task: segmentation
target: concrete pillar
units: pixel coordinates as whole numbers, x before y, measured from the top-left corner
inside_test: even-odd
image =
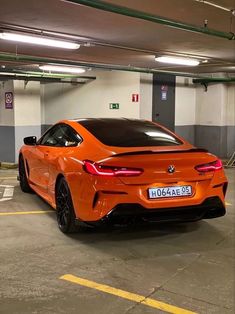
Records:
[[[41,115],[40,92],[40,82],[28,82],[26,85],[25,81],[14,81],[14,92],[15,106],[14,110],[15,118],[15,160],[17,160],[19,150],[23,143],[23,139],[24,137],[33,135],[39,137],[40,137],[41,133]]]
[[[175,101],[175,132],[181,136],[194,145],[195,143],[195,123],[196,101],[196,90],[191,78],[181,77],[176,77]]]
[[[140,76],[140,119],[144,119],[152,121],[152,116],[153,96],[153,74],[143,73],[141,73]]]
[[[228,84],[227,95],[227,104],[226,113],[227,131],[227,155],[230,156],[235,150],[235,85],[233,84],[229,85]]]
[[[19,150],[23,143],[23,138],[27,136],[34,135],[39,137],[41,134],[41,115],[40,92],[40,82],[27,82],[14,80],[16,81],[9,81],[2,83],[0,91],[1,100],[0,115],[0,161],[13,162],[17,162]],[[6,105],[5,100],[6,93],[12,93],[13,97],[13,106]]]
[[[12,80],[8,81],[6,81],[0,82],[0,161],[14,162],[15,160],[15,141],[14,118],[14,109],[11,109],[11,105],[7,106],[5,100],[6,92],[9,96],[9,94],[14,95],[13,91],[14,89]],[[14,106],[14,102],[12,105]]]
[[[235,137],[234,118],[235,107],[234,96],[233,96],[229,86],[225,84],[210,84],[206,93],[203,87],[197,87],[196,96],[196,124],[195,141],[197,146],[207,148],[211,152],[221,157],[226,157],[230,154],[231,150],[235,148]],[[230,133],[228,140],[228,124],[233,124],[229,131]],[[234,91],[234,84],[230,86]],[[228,141],[232,144],[228,146]]]

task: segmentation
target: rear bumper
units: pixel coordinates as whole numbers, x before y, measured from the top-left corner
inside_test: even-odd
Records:
[[[209,219],[219,217],[225,215],[226,211],[223,203],[219,197],[211,197],[206,199],[203,203],[199,205],[180,207],[168,208],[164,208],[148,209],[139,204],[119,204],[112,209],[107,215],[100,220],[100,222],[109,222],[115,224],[120,224],[135,221],[163,222],[170,221],[195,221],[203,219]]]

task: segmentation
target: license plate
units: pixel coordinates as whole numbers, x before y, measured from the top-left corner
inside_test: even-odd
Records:
[[[148,189],[149,198],[151,199],[164,198],[170,198],[186,196],[191,196],[192,194],[192,187],[187,185],[183,186],[174,186],[166,187],[152,188]]]

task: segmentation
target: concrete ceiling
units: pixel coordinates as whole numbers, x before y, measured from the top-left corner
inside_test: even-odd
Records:
[[[235,41],[182,30],[131,17],[121,15],[100,10],[86,6],[58,0],[25,0],[17,1],[1,0],[0,21],[0,28],[5,29],[26,28],[26,31],[47,31],[75,36],[82,44],[79,50],[73,51],[35,46],[26,44],[17,44],[0,40],[0,54],[25,55],[90,63],[96,63],[145,68],[175,72],[200,73],[205,74],[223,72],[235,76]],[[207,27],[219,31],[235,33],[235,17],[231,11],[226,11],[195,0],[108,0],[107,3],[118,5],[193,25],[203,27],[206,19],[208,22]],[[165,53],[188,55],[207,59],[209,63],[204,63],[197,67],[190,67],[159,65],[154,59],[155,55]],[[0,65],[5,65],[9,70],[20,69],[37,69],[37,62],[21,62],[7,63],[2,60]],[[235,9],[235,0],[210,0],[214,3],[231,10]]]

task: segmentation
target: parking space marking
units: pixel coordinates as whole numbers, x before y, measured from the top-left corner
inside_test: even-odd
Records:
[[[66,274],[62,276],[59,279],[71,282],[79,285],[97,290],[126,299],[132,301],[154,308],[164,311],[168,313],[177,314],[196,314],[198,313],[194,312],[162,302],[157,300],[140,295],[112,287],[107,285],[99,284],[99,283],[82,278],[70,274]]]
[[[13,198],[14,190],[14,186],[10,185],[0,185],[0,188],[3,188],[4,190],[2,198],[0,198],[0,202],[11,200]]]
[[[0,216],[5,216],[20,215],[24,215],[39,214],[45,214],[55,212],[54,210],[49,210],[45,211],[25,211],[21,212],[23,211],[19,212],[21,211],[17,212],[0,212]]]
[[[12,200],[12,198],[1,198],[0,201],[1,202]]]
[[[3,198],[9,197],[12,198],[14,193],[14,187],[9,187],[5,188],[3,195]]]

